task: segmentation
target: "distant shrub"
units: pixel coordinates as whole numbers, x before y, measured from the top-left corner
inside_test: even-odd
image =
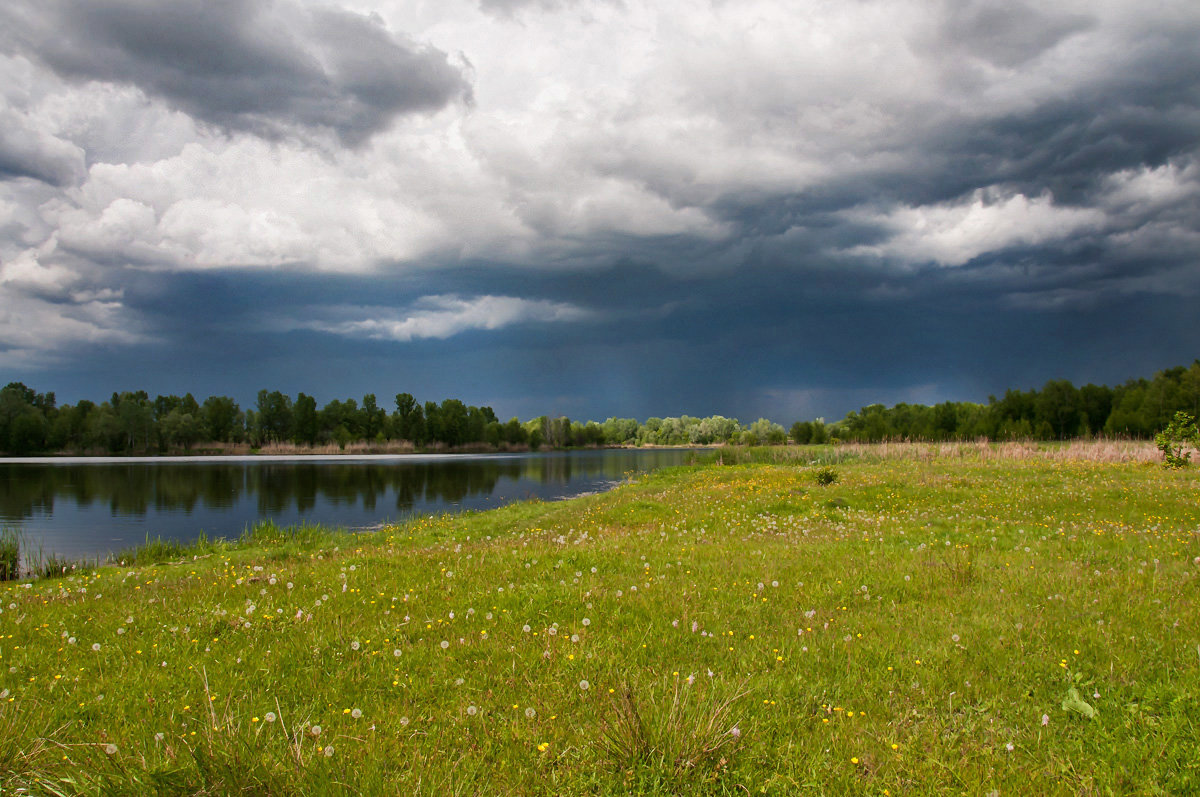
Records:
[[[817,469],[815,476],[817,483],[823,486],[826,486],[834,483],[838,480],[839,476],[836,470],[828,465]]]
[[[1190,463],[1191,452],[1188,448],[1200,448],[1200,433],[1194,419],[1190,414],[1179,411],[1167,426],[1155,436],[1156,445],[1162,453],[1165,466],[1169,468],[1184,468]]]

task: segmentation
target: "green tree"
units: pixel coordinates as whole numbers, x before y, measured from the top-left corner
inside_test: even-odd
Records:
[[[28,454],[44,450],[50,426],[45,413],[54,407],[54,395],[39,394],[21,383],[14,381],[0,390],[0,450],[17,455]]]
[[[153,409],[153,405],[145,391],[127,392],[114,393],[111,402],[117,417],[122,438],[121,451],[150,451],[155,430]]]
[[[440,440],[449,446],[459,446],[467,442],[468,422],[468,411],[466,405],[458,399],[445,399],[438,409],[438,415],[440,434]]]
[[[1051,380],[1041,389],[1034,402],[1035,417],[1034,421],[1035,429],[1048,427],[1051,431],[1051,436],[1060,440],[1075,436],[1078,432],[1080,424],[1080,405],[1079,394],[1075,387],[1068,380]]]
[[[292,438],[295,443],[303,445],[313,445],[317,442],[320,432],[320,421],[315,398],[300,392],[292,408]]]
[[[630,444],[636,441],[639,425],[635,418],[622,418],[608,417],[602,425],[606,443],[610,445],[621,445]]]
[[[1192,451],[1187,449],[1200,449],[1200,431],[1197,427],[1193,415],[1179,410],[1168,425],[1155,436],[1156,444],[1163,455],[1165,466],[1172,468],[1184,468],[1190,463]]]
[[[162,434],[168,446],[177,446],[189,451],[203,435],[203,424],[200,418],[190,412],[183,406],[178,406],[167,414],[160,424]]]
[[[394,433],[399,439],[409,441],[416,445],[422,445],[426,439],[426,428],[424,414],[421,406],[410,393],[400,393],[395,396]]]
[[[200,416],[204,431],[204,436],[209,440],[219,442],[234,442],[241,439],[244,428],[244,417],[236,401],[227,396],[211,396],[206,398],[200,410]]]
[[[268,391],[264,389],[259,391],[257,396],[255,420],[256,424],[256,434],[260,442],[280,442],[288,440],[291,436],[292,410],[290,397],[278,391]]]
[[[374,440],[385,433],[387,414],[385,410],[377,406],[376,394],[367,394],[363,396],[361,411],[361,430],[363,438],[367,440]]]

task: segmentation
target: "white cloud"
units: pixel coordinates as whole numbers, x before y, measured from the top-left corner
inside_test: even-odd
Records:
[[[8,138],[46,180],[63,184],[53,197],[20,198],[25,247],[42,246],[42,262],[84,257],[156,270],[263,268],[359,273],[464,260],[495,260],[538,268],[581,268],[638,255],[638,243],[683,240],[699,244],[670,268],[708,271],[738,267],[774,229],[739,217],[739,208],[837,193],[841,185],[859,184],[856,202],[875,178],[915,173],[946,180],[938,138],[971,121],[1002,119],[1075,96],[1113,77],[1113,63],[1130,72],[1151,45],[1155,18],[1186,31],[1198,15],[1170,4],[1150,16],[1125,3],[1069,0],[1051,11],[983,3],[946,6],[906,0],[841,3],[747,0],[737,3],[634,0],[518,3],[519,13],[497,16],[475,0],[424,3],[347,0],[338,6],[367,15],[398,35],[428,43],[470,73],[472,105],[451,104],[437,114],[402,115],[360,147],[345,149],[335,136],[266,139],[214,131],[154,93],[120,81],[67,82],[21,56],[0,54],[1,117],[12,121]],[[977,192],[962,202],[856,209],[843,218],[885,227],[888,240],[850,252],[953,266],[1007,246],[1046,243],[1102,224],[1101,211],[1056,205],[1049,196]],[[1174,167],[1113,176],[1112,203],[1171,203],[1184,172]],[[16,244],[0,240],[0,257]]]
[[[40,263],[37,251],[28,250],[0,264],[0,367],[38,368],[52,364],[58,352],[88,344],[129,344],[147,341],[138,322],[129,317],[121,300],[123,295],[119,289],[86,287],[76,272],[62,265]]]
[[[1017,246],[1035,245],[1068,238],[1082,231],[1101,228],[1107,218],[1104,212],[1096,209],[1057,206],[1049,194],[1031,198],[1020,194],[998,197],[979,189],[964,201],[926,206],[893,208],[881,213],[873,210],[856,209],[845,214],[847,218],[863,223],[882,226],[890,235],[883,243],[851,247],[845,252],[850,255],[895,258],[914,264],[932,262],[942,266],[960,266],[983,254]]]
[[[312,322],[300,325],[304,328],[350,337],[404,342],[425,338],[445,339],[469,330],[494,330],[518,324],[575,322],[585,320],[591,316],[590,311],[571,304],[506,296],[487,295],[467,298],[454,295],[437,295],[422,298],[406,311],[386,311],[377,316],[336,322]],[[344,313],[380,313],[379,308],[345,308]]]
[[[1141,212],[1152,211],[1176,205],[1185,200],[1200,197],[1200,165],[1193,161],[1185,164],[1168,163],[1155,167],[1144,166],[1136,169],[1121,170],[1108,176],[1105,181],[1104,205],[1115,210],[1125,212]]]

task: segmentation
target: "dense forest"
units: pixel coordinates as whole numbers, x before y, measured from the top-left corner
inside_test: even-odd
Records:
[[[1168,424],[1177,410],[1200,416],[1200,359],[1188,367],[1176,367],[1159,372],[1151,379],[1134,379],[1114,388],[1090,384],[1077,388],[1068,381],[1050,380],[1039,390],[1008,390],[1000,399],[992,395],[986,405],[966,402],[948,402],[932,406],[899,404],[889,408],[876,404],[851,412],[834,426],[833,434],[844,440],[867,441],[890,439],[954,440],[985,438],[995,440],[1031,439],[1054,440],[1093,436],[1149,438]]]
[[[845,440],[1061,439],[1095,435],[1149,437],[1165,426],[1178,409],[1200,416],[1200,362],[1177,367],[1112,388],[1090,384],[1078,388],[1067,381],[1050,381],[1040,390],[1007,390],[1002,398],[990,397],[988,403],[947,402],[932,406],[909,404],[867,406],[830,425],[819,419],[794,423],[788,435],[783,426],[763,418],[747,425],[726,417],[609,418],[603,423],[542,416],[523,422],[514,417],[502,423],[491,408],[470,406],[457,399],[420,402],[409,393],[397,393],[390,409],[379,405],[375,395],[331,401],[319,408],[314,397],[301,393],[294,399],[278,391],[259,391],[254,407],[243,409],[229,396],[210,396],[200,403],[191,394],[150,397],[145,391],[113,393],[108,401],[57,405],[54,392],[40,393],[18,382],[0,389],[0,451],[12,455],[54,452],[133,454],[227,450],[230,445],[256,450],[273,444],[306,447],[352,444],[398,445],[425,450],[480,448],[514,450],[619,445],[783,444],[788,438],[800,444]]]

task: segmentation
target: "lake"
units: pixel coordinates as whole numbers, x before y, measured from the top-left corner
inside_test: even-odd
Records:
[[[70,559],[104,557],[155,537],[190,542],[202,531],[210,537],[234,538],[259,521],[272,520],[281,525],[316,523],[361,530],[417,515],[490,508],[526,499],[555,500],[609,489],[631,474],[689,462],[695,452],[675,449],[621,450],[524,454],[267,457],[52,458],[0,459],[0,526],[17,529],[32,547]]]

